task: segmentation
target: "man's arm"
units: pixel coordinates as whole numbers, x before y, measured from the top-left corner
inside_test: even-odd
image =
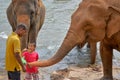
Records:
[[[17,52],[13,55],[15,55],[15,57],[20,65],[21,65],[23,72],[27,71],[26,70],[24,64],[22,62],[21,58],[19,54],[19,52]]]

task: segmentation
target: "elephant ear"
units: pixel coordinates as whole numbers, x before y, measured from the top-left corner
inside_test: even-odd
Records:
[[[40,1],[41,0],[35,0],[34,3],[37,16],[39,13],[39,7],[41,6]]]
[[[120,31],[120,9],[116,7],[112,6],[111,5],[108,9],[108,10],[111,14],[108,22],[107,31],[107,37],[109,38],[116,33]]]

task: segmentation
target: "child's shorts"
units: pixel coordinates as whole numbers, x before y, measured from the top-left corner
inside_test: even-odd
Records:
[[[39,80],[39,74],[37,73],[27,73],[26,71],[25,80]]]

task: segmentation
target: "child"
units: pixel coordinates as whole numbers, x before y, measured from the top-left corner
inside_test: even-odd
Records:
[[[30,43],[28,44],[28,49],[24,49],[22,54],[22,60],[23,60],[23,63],[26,63],[26,62],[33,62],[33,61],[37,61],[39,57],[37,52],[35,52],[36,44],[35,43]],[[25,75],[25,80],[32,80],[33,77],[33,80],[39,80],[39,75],[38,75],[38,67],[30,67],[28,65],[26,65],[26,75]],[[23,59],[23,58],[25,58]],[[24,60],[24,59],[26,59]]]

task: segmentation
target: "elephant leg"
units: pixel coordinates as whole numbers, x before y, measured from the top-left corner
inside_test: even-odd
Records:
[[[91,60],[91,64],[94,64],[96,59],[96,53],[97,49],[96,46],[96,42],[91,42],[89,43],[90,49]]]
[[[103,71],[104,75],[102,79],[100,80],[113,80],[112,71],[112,63],[113,49],[111,47],[103,42],[101,42],[100,46],[100,50],[101,56],[103,67]]]

